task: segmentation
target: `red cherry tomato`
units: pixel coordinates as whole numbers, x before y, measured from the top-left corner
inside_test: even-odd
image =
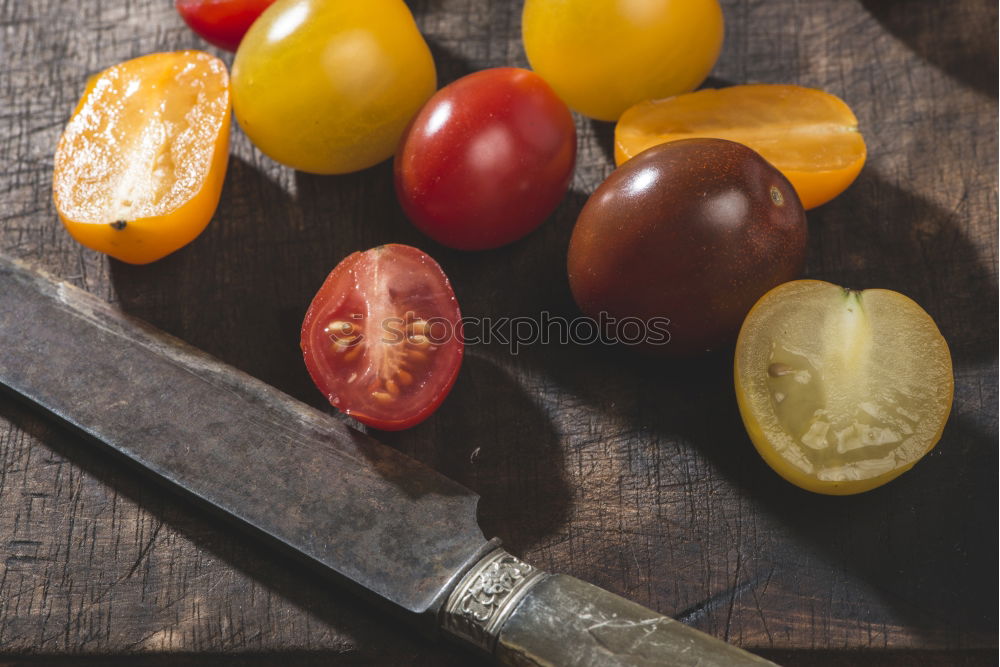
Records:
[[[443,245],[465,250],[494,248],[514,241],[534,230],[555,208],[567,190],[576,155],[576,137],[573,119],[567,107],[538,75],[519,68],[495,68],[472,73],[439,90],[422,108],[403,137],[394,162],[396,190],[405,213],[418,228]]]
[[[223,49],[234,52],[250,26],[265,9],[276,0],[175,0],[175,7],[183,19],[191,29],[208,42]]]
[[[305,363],[313,381],[335,407],[370,426],[384,430],[400,430],[414,426],[434,412],[452,388],[464,354],[460,309],[447,277],[435,261],[417,248],[394,243],[351,254],[333,269],[311,303],[302,325],[301,342]]]

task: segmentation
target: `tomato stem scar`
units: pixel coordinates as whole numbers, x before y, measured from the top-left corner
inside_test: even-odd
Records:
[[[770,191],[771,198],[775,205],[780,206],[784,206],[784,199],[780,191],[777,187],[772,185]]]

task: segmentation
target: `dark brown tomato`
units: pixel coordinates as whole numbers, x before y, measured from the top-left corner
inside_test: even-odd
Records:
[[[804,211],[795,192],[785,177],[754,151],[741,144],[717,139],[692,139],[668,143],[648,149],[614,171],[590,197],[580,214],[570,242],[568,261],[569,280],[575,300],[585,313],[596,318],[603,311],[614,318],[668,318],[669,343],[644,348],[669,356],[686,356],[733,343],[742,321],[757,299],[771,288],[797,277],[804,264],[807,234]]]

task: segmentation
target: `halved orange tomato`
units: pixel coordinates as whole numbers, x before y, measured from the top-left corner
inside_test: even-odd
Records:
[[[218,203],[227,166],[230,117],[229,77],[223,61],[202,51],[188,50],[153,54],[120,63],[92,77],[58,144],[54,162],[53,193],[56,210],[70,234],[81,244],[129,263],[144,264],[157,260],[194,240],[208,224]]]
[[[746,145],[756,151],[784,174],[796,190],[805,209],[815,208],[839,195],[856,179],[866,161],[866,146],[858,127],[858,120],[848,105],[835,96],[820,90],[793,85],[755,84],[703,90],[660,100],[645,101],[632,107],[623,113],[615,128],[615,159],[621,164],[649,147],[670,141],[689,138],[715,138],[732,140]]]

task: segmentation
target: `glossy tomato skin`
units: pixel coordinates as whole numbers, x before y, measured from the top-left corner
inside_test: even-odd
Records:
[[[494,248],[514,241],[533,231],[555,209],[568,188],[576,156],[576,132],[570,111],[539,76],[524,69],[504,67],[479,71],[459,79],[438,91],[417,114],[401,141],[394,162],[396,191],[401,205],[412,222],[431,238],[454,249],[471,250]]]
[[[404,1],[396,0],[278,0],[251,27],[237,51],[232,70],[233,111],[241,127],[257,147],[274,160],[298,170],[322,174],[342,174],[367,168],[392,156],[408,123],[436,88],[436,73],[432,55]]]
[[[228,51],[235,52],[245,34],[252,24],[275,0],[175,0],[175,7],[187,25],[196,33],[211,44]]]
[[[569,280],[575,300],[584,312],[596,318],[603,311],[616,318],[668,318],[669,343],[648,349],[664,356],[686,356],[732,344],[746,314],[761,295],[779,284],[797,277],[804,265],[807,234],[805,215],[796,193],[785,177],[751,149],[735,142],[713,139],[693,139],[667,143],[648,149],[618,168],[590,197],[581,212],[572,235],[568,257]]]
[[[389,244],[349,255],[333,269],[313,299],[302,323],[301,343],[305,364],[315,384],[333,406],[367,425],[382,430],[403,430],[422,422],[434,412],[449,393],[457,377],[464,354],[460,309],[447,276],[435,261],[417,248],[399,244]]]
[[[526,54],[533,70],[546,79],[569,106],[582,114],[601,120],[614,121],[629,107],[645,100],[663,98],[693,90],[708,76],[720,53],[724,34],[723,14],[717,0],[525,0],[522,18],[523,38]]]

